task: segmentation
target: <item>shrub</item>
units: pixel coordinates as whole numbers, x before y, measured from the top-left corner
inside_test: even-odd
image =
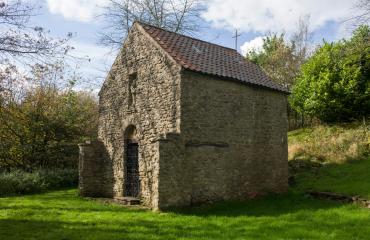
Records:
[[[333,43],[329,43],[325,42],[302,67],[302,73],[298,78],[291,95],[290,102],[295,110],[316,117],[325,122],[337,122],[359,120],[370,115],[370,28],[366,26],[362,26],[355,31],[351,39],[347,40],[343,40]]]
[[[19,100],[18,98],[4,99],[0,96],[0,170],[4,169],[8,170],[16,168],[22,169],[28,171],[39,168],[60,168],[77,167],[78,151],[77,143],[82,142],[87,139],[95,139],[97,132],[97,118],[98,114],[96,97],[90,93],[84,92],[78,92],[71,90],[57,90],[54,85],[48,86],[27,90]]]
[[[64,188],[69,187],[73,187],[77,186],[78,182],[78,171],[75,169],[38,169],[31,172],[27,172],[20,170],[15,170],[8,172],[4,172],[0,173],[0,196],[23,194],[37,193],[42,192],[47,190]]]

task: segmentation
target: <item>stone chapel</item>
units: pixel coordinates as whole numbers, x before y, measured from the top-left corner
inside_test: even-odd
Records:
[[[226,200],[243,200],[259,194],[284,192],[288,187],[287,135],[287,89],[270,80],[258,66],[248,61],[235,50],[165,30],[135,21],[99,93],[99,127],[98,140],[80,144],[80,192],[82,196],[118,198],[130,197],[137,199],[140,203],[153,209],[162,209],[175,206],[185,206],[199,203]]]

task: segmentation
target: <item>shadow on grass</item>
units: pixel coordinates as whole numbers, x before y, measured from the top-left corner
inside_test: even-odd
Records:
[[[202,216],[216,216],[235,217],[239,216],[268,217],[274,217],[286,214],[290,214],[302,211],[314,211],[336,207],[343,205],[343,203],[328,201],[317,200],[307,195],[299,194],[289,191],[288,193],[282,194],[272,194],[262,197],[245,201],[221,202],[181,208],[172,208],[165,211],[165,212],[183,215]]]
[[[163,211],[163,213],[196,216],[223,216],[227,217],[246,216],[252,216],[257,217],[266,216],[276,216],[308,210],[313,211],[341,206],[343,204],[329,201],[316,200],[309,196],[289,191],[288,193],[282,194],[273,194],[246,201],[230,201],[179,208],[173,208]],[[62,211],[92,213],[145,213],[143,212],[152,213],[148,210],[132,207],[126,207],[115,204],[107,204],[93,200],[87,200],[78,196],[75,191],[58,191],[46,194],[35,195],[26,197],[26,202],[20,197],[22,204],[14,204],[14,198],[1,199],[0,206],[1,210],[22,211],[37,211],[46,213],[49,211]],[[32,202],[37,199],[36,203]]]
[[[243,202],[225,202],[208,205],[179,209],[158,213],[145,210],[134,209],[87,200],[77,197],[75,190],[68,190],[39,195],[14,198],[0,199],[0,239],[134,239],[259,239],[269,239],[273,238],[288,239],[318,238],[325,239],[337,239],[339,235],[349,239],[357,234],[359,239],[370,234],[370,230],[366,227],[370,219],[370,213],[361,209],[351,206],[329,201],[316,200],[291,191],[281,195],[270,195],[261,198]]]
[[[287,214],[283,217],[265,217],[272,215],[262,211],[257,205],[257,214],[249,208],[253,205],[241,206],[229,205],[227,210],[221,210],[221,206],[213,206],[206,211],[215,211],[215,214],[203,213],[198,208],[196,216],[184,216],[180,213],[165,215],[151,212],[152,217],[142,216],[128,217],[122,214],[120,219],[81,220],[77,222],[73,219],[66,220],[10,219],[0,220],[0,236],[4,239],[127,239],[246,239],[304,239],[308,238],[337,239],[351,239],[359,239],[370,234],[370,230],[366,227],[370,218],[358,217],[359,218],[338,215],[338,212],[326,214],[322,212],[317,214],[313,210],[324,210],[318,206],[308,206],[304,214]],[[230,216],[225,213],[231,211],[238,211],[237,217],[213,217],[213,215],[220,216]],[[288,206],[279,213],[288,213]],[[300,209],[293,206],[293,210]],[[250,217],[261,215],[261,217]],[[341,217],[340,222],[337,217]]]

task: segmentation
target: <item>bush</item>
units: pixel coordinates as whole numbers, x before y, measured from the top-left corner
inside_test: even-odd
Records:
[[[78,148],[77,143],[82,142],[87,139],[95,139],[97,132],[97,120],[98,114],[96,97],[86,92],[78,92],[71,90],[59,90],[52,86],[45,86],[29,90],[24,94],[20,100],[14,97],[10,99],[3,99],[0,94],[0,170],[4,169],[9,170],[16,168],[28,171],[39,168],[64,168],[77,167],[78,163]]]
[[[77,186],[78,182],[78,171],[75,169],[38,169],[31,172],[25,172],[20,170],[16,170],[8,172],[4,172],[0,173],[0,196],[13,195],[23,194],[38,193],[48,190],[64,188],[69,187],[73,187]]]
[[[337,122],[359,120],[370,115],[370,28],[366,26],[362,26],[355,31],[351,39],[339,41],[334,43],[324,43],[302,67],[302,73],[298,78],[291,95],[290,102],[295,110],[316,117],[325,122]]]

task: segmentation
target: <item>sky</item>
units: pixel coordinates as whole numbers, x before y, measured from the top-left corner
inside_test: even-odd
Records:
[[[284,32],[288,38],[297,28],[297,24],[300,17],[310,16],[310,28],[313,33],[312,39],[313,43],[319,43],[323,40],[332,41],[347,37],[351,33],[344,21],[350,18],[356,13],[353,7],[355,0],[204,0],[205,9],[202,13],[201,32],[194,37],[228,47],[234,48],[235,44],[234,36],[236,28],[241,35],[238,39],[238,51],[243,54],[252,49],[260,49],[264,36],[270,32],[280,33]],[[40,26],[50,31],[50,35],[54,37],[65,37],[69,31],[74,35],[70,43],[76,49],[71,53],[77,56],[88,56],[91,61],[80,64],[80,71],[99,87],[110,68],[117,52],[112,51],[110,47],[98,45],[98,33],[104,31],[104,24],[102,18],[96,18],[101,12],[101,6],[105,5],[108,0],[29,0],[41,6],[39,14],[32,18],[32,24]]]

